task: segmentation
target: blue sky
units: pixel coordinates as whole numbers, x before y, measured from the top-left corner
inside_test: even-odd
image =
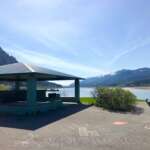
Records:
[[[28,63],[34,63],[46,67],[72,74],[84,77],[96,76],[116,71],[117,70],[125,68],[129,69],[133,69],[141,67],[150,67],[149,61],[150,57],[150,0],[7,0],[1,1],[0,10],[0,45],[10,54],[15,56],[20,61]]]

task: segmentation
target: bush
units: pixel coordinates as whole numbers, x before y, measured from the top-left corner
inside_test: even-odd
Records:
[[[130,91],[119,88],[96,88],[93,95],[94,96],[96,100],[96,104],[95,105],[99,107],[102,107],[106,109],[113,110],[117,110],[126,111],[131,109],[131,105],[132,106],[136,104],[136,100],[137,100],[136,96],[130,92]]]

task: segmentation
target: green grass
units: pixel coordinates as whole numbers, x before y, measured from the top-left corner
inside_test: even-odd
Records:
[[[87,105],[95,104],[96,100],[94,98],[86,97],[82,97],[81,99],[80,97],[80,102],[83,104],[89,104]]]
[[[0,91],[5,91],[10,89],[10,87],[8,85],[0,84]]]
[[[89,104],[87,105],[95,104],[96,100],[94,98],[90,97],[81,97],[80,100],[81,103],[84,104]],[[145,104],[145,101],[140,99],[138,99],[137,102],[144,102]]]
[[[143,100],[138,99],[137,102],[138,103],[147,103],[145,102],[147,101]]]

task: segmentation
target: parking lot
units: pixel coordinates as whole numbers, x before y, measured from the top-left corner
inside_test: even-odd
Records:
[[[52,111],[48,113],[39,114],[35,116],[20,116],[0,115],[0,149],[3,150],[42,150],[100,150],[143,150],[150,150],[150,109],[145,103],[141,102],[136,109],[136,110],[130,113],[110,112],[94,106],[74,105],[67,106],[59,110]]]

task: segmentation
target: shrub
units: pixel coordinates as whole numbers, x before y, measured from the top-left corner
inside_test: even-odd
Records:
[[[136,104],[136,100],[137,100],[136,96],[130,92],[130,91],[119,88],[96,88],[93,95],[94,96],[96,100],[96,104],[95,105],[99,107],[102,107],[106,109],[113,110],[118,110],[125,111],[130,110],[131,106],[135,105]]]

